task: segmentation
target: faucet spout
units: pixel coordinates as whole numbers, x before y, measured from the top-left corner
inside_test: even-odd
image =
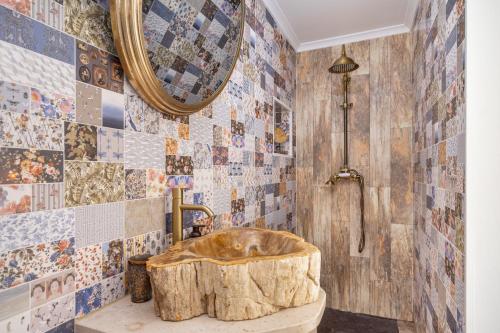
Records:
[[[172,207],[172,222],[173,244],[183,240],[183,211],[189,210],[194,211],[201,211],[205,213],[208,217],[213,218],[215,214],[209,207],[203,205],[185,204],[183,201],[183,189],[179,188],[173,188],[172,191],[173,202]]]
[[[213,218],[215,214],[214,213],[209,207],[202,205],[183,204],[179,207],[182,211],[186,210],[195,211],[201,211],[205,213],[208,217]]]

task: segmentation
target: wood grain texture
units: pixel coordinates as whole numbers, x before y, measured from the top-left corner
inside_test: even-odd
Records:
[[[375,187],[386,186],[390,186],[390,128],[391,124],[390,113],[390,76],[387,72],[389,65],[389,42],[387,38],[382,38],[370,41],[370,68],[373,69],[370,73],[370,142],[370,186]]]
[[[341,182],[332,188],[325,187],[324,182],[343,165],[343,111],[339,106],[342,102],[342,77],[330,74],[326,71],[340,54],[340,45],[329,49],[301,53],[298,57],[296,105],[306,111],[297,117],[297,165],[308,167],[297,171],[297,217],[307,240],[311,241],[323,251],[321,284],[327,293],[327,306],[337,309],[405,320],[412,320],[412,264],[411,242],[413,235],[411,219],[413,209],[412,184],[411,127],[413,102],[411,94],[409,40],[408,35],[401,35],[347,45],[347,54],[360,64],[360,68],[352,74],[349,98],[353,105],[349,115],[349,165],[365,176],[365,201],[366,247],[362,254],[358,253],[360,230],[359,190],[355,182]]]

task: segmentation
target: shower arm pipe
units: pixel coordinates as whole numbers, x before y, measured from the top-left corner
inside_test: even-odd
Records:
[[[344,112],[344,157],[343,170],[349,170],[348,163],[349,159],[348,158],[348,111],[352,108],[353,104],[348,102],[348,97],[350,78],[349,74],[345,73],[343,76],[344,99],[343,104],[340,105]]]

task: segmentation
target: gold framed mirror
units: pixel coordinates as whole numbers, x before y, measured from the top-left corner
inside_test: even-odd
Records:
[[[201,110],[213,101],[222,91],[229,80],[239,57],[245,24],[245,0],[110,0],[110,8],[113,36],[118,54],[128,80],[141,97],[152,107],[162,112],[177,115],[188,115]]]

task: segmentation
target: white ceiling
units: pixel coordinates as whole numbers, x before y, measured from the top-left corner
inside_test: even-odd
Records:
[[[408,32],[411,28],[417,5],[419,0],[263,0],[266,6],[275,18],[287,38],[298,52],[327,47],[335,45],[380,37],[399,33]]]

